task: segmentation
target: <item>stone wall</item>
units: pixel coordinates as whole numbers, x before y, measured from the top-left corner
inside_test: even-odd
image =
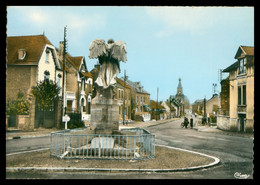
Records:
[[[221,129],[222,130],[230,130],[230,118],[228,116],[218,115],[217,118],[217,128]]]

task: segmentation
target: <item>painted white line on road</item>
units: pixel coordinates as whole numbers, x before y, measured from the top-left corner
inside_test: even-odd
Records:
[[[33,152],[41,151],[51,149],[49,148],[41,148],[43,149],[38,149],[26,151],[18,152],[6,154],[6,156],[17,155],[18,154],[22,154],[26,153]]]
[[[214,160],[214,162],[210,163],[210,164],[198,166],[185,168],[185,170],[194,169],[204,168],[216,165],[217,164],[220,162],[219,158],[209,155],[198,152],[193,151],[180,148],[170,146],[155,144],[157,146],[168,148],[181,151],[187,152],[200,155],[206,157],[210,158]]]

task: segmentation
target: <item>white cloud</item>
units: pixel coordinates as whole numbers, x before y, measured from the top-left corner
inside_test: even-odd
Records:
[[[174,33],[175,32],[183,31],[187,31],[191,33],[192,34],[198,34],[200,35],[204,33],[206,28],[210,27],[213,24],[214,20],[213,14],[211,12],[211,8],[195,7],[196,8],[190,7],[146,7],[146,11],[149,16],[154,20],[162,23],[163,25],[162,30],[156,34],[156,36],[161,37],[165,37],[170,35]]]
[[[54,7],[42,6],[44,7],[37,6],[25,7],[27,6],[22,7],[16,6],[18,7],[11,7],[21,15],[23,16],[22,21],[28,23],[32,26],[39,29],[48,30],[54,33],[58,29],[63,30],[63,27],[67,25],[68,35],[71,34],[71,39],[75,39],[77,40],[85,34],[95,30],[103,28],[106,24],[106,17],[104,14],[90,13],[77,9],[73,7]]]

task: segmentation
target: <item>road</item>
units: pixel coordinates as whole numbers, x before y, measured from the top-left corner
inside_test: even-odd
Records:
[[[136,179],[234,179],[235,174],[247,175],[249,179],[253,179],[253,139],[244,137],[233,136],[216,133],[199,132],[194,129],[189,129],[181,128],[180,124],[183,119],[145,128],[155,135],[156,140],[156,144],[159,144],[177,147],[212,155],[219,158],[221,162],[219,165],[210,168],[192,171],[184,172],[158,173],[93,173],[88,172],[84,173],[71,173],[67,172],[59,173],[42,173],[38,172],[30,173],[21,172],[17,173],[6,173],[7,178],[27,178],[68,179]],[[40,138],[28,139],[8,140],[6,143],[6,151],[7,153],[27,150],[29,146],[30,149],[43,148],[49,147],[50,137],[42,137]],[[156,155],[160,155],[157,152]]]

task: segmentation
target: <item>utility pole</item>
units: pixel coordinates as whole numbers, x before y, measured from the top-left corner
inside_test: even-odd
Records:
[[[123,103],[123,125],[125,125],[125,111],[126,113],[125,108],[125,88],[126,74],[126,70],[124,70],[124,90]]]
[[[66,62],[65,58],[67,50],[67,42],[66,38],[67,32],[67,26],[65,26],[64,29],[64,34],[63,49],[63,74],[62,89],[62,112],[61,116],[63,117],[65,115],[66,111],[65,106],[64,107],[65,103],[65,62]]]
[[[159,88],[157,86],[157,107],[156,116],[156,120],[159,120],[157,119],[158,113],[158,96]]]
[[[207,119],[206,108],[206,95],[204,98],[204,123],[207,123]]]

